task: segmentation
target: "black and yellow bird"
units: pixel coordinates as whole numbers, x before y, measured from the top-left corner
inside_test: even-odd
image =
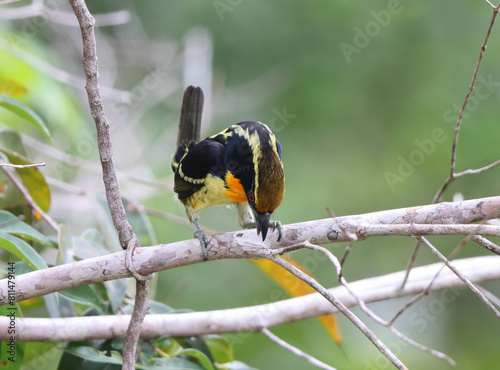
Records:
[[[180,116],[177,149],[173,157],[171,165],[174,173],[174,191],[185,207],[189,220],[195,225],[195,236],[200,239],[205,259],[208,237],[200,228],[198,211],[214,205],[236,204],[239,224],[245,228],[257,228],[257,234],[262,233],[262,239],[265,240],[269,227],[279,230],[278,241],[281,237],[281,225],[279,221],[270,221],[270,216],[282,202],[285,190],[283,165],[281,159],[281,145],[267,125],[259,122],[247,121],[235,124],[215,135],[200,141],[200,129],[203,104],[203,91],[198,87],[189,86],[185,91]]]

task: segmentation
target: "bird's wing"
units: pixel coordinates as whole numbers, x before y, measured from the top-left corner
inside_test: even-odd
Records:
[[[224,178],[225,174],[224,167],[222,163],[225,146],[221,143],[210,139],[206,139],[191,147],[187,153],[182,159],[175,173],[174,184],[174,191],[178,194],[178,198],[182,200],[189,197],[204,186],[206,177],[210,174]]]

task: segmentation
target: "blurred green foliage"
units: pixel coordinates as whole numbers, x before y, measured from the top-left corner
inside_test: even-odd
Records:
[[[97,28],[101,84],[107,112],[110,118],[115,157],[124,196],[147,207],[185,218],[184,209],[174,200],[169,164],[176,140],[176,128],[184,84],[197,82],[183,80],[183,50],[192,27],[204,27],[213,43],[210,74],[212,85],[203,87],[211,96],[211,118],[205,129],[208,136],[242,120],[259,120],[272,126],[282,144],[287,186],[285,200],[274,216],[284,224],[327,217],[326,206],[340,216],[429,203],[448,174],[454,126],[470,82],[493,11],[486,2],[449,1],[421,2],[391,0],[370,2],[227,0],[200,1],[92,1],[87,2],[94,16],[124,10],[130,12],[130,22]],[[65,2],[53,2],[52,9],[69,13],[13,20],[0,19],[0,77],[15,81],[16,91],[25,86],[28,92],[14,97],[31,108],[43,119],[52,135],[53,145],[48,148],[42,134],[22,120],[0,110],[0,123],[39,140],[24,141],[29,160],[48,162],[40,172],[52,180],[51,215],[68,226],[68,243],[90,253],[104,253],[99,243],[116,249],[116,236],[101,201],[102,189],[93,124],[88,109],[81,66],[81,41],[78,28],[61,23],[72,23],[71,10]],[[496,344],[497,329],[493,315],[469,291],[462,291],[442,310],[435,307],[440,293],[434,293],[399,318],[398,328],[419,342],[451,355],[457,362],[457,369],[488,369],[496,367],[500,359]],[[211,262],[158,273],[156,299],[176,309],[208,310],[267,303],[276,285],[245,260]],[[463,119],[457,154],[457,171],[481,167],[499,159],[500,37],[496,27],[491,36],[476,86]],[[336,348],[313,318],[271,329],[274,333],[334,367],[362,369],[390,368],[374,347],[347,321],[340,317],[345,348]],[[346,263],[345,277],[350,281],[404,269],[415,242],[407,238],[373,238],[356,244]],[[236,359],[260,369],[310,369],[314,368],[257,334],[228,335]],[[171,221],[135,213],[135,220],[144,237],[164,243],[191,238],[193,229]],[[457,191],[467,199],[498,194],[499,168],[482,174],[456,180],[445,193],[444,200],[449,202]],[[448,368],[445,362],[402,344],[386,331],[370,324],[410,368]],[[201,212],[201,222],[213,230],[226,231],[238,229],[234,209],[216,208]],[[330,264],[316,262],[307,251],[294,253],[326,286],[337,285]],[[389,318],[407,301],[403,299],[372,306],[382,317]],[[460,237],[430,238],[445,255],[461,241]],[[468,245],[459,257],[487,254],[474,244]],[[437,262],[434,256],[422,249],[417,264]],[[330,245],[332,252],[341,257],[345,245]],[[491,283],[484,286],[500,295],[499,284]],[[101,241],[97,242],[90,228],[98,228]],[[443,130],[439,142],[433,139],[435,129]],[[27,309],[24,316],[48,315]],[[115,287],[120,298],[125,287]],[[9,83],[0,81],[0,90]]]

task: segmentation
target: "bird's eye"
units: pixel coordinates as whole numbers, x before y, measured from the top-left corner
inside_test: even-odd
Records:
[[[252,193],[248,193],[248,199],[250,202],[254,202],[255,200],[254,194]]]

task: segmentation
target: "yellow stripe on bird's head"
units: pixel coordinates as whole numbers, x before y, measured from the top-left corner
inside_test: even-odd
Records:
[[[254,211],[261,214],[272,213],[281,204],[284,194],[284,171],[281,159],[281,146],[274,134],[267,125],[259,122],[245,121],[231,126],[217,135],[212,136],[211,139],[224,143],[226,148],[226,164],[228,171],[225,175],[226,191],[226,196],[237,202],[247,201]]]
[[[267,125],[259,122],[252,122],[245,131],[246,136],[253,154],[253,159],[255,175],[254,190],[255,195],[253,205],[249,198],[249,202],[257,213],[271,213],[276,210],[283,200],[285,188],[284,177],[284,170],[281,158],[281,147],[274,134]]]

